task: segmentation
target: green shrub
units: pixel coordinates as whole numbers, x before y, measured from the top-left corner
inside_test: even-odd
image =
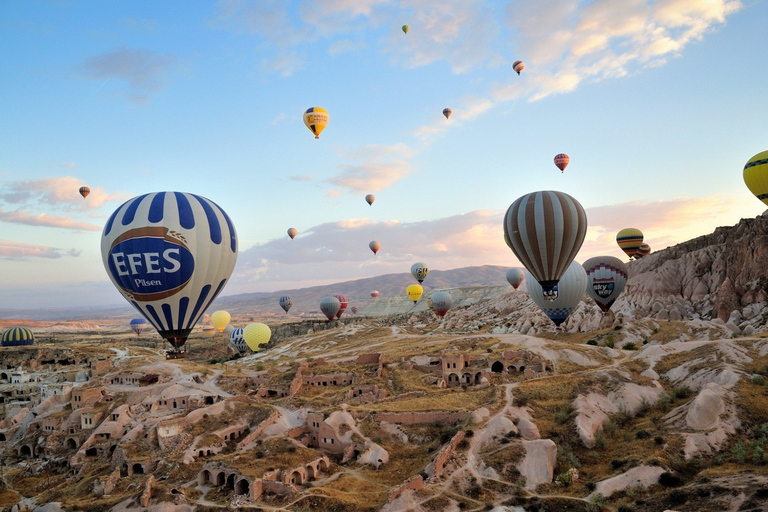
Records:
[[[627,350],[636,350],[637,348],[635,343],[633,342],[626,342],[622,347],[622,349]]]

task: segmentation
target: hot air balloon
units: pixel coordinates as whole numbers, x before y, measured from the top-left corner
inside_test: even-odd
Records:
[[[743,178],[746,185],[753,194],[766,205],[768,205],[768,151],[764,151],[752,157],[745,165],[743,171]]]
[[[423,293],[423,287],[418,284],[412,284],[407,287],[406,291],[407,297],[415,303],[420,299]]]
[[[514,62],[512,66],[514,71],[519,75],[524,68],[524,64],[522,61],[518,60]]]
[[[81,187],[80,186],[79,192],[81,196],[85,199],[90,193],[90,188],[85,186]]]
[[[381,246],[380,242],[376,241],[370,241],[369,246],[370,250],[375,254],[378,252]]]
[[[516,291],[522,283],[525,276],[523,268],[516,267],[508,270],[506,274],[506,278]]]
[[[651,252],[651,247],[646,243],[642,243],[638,248],[636,253],[635,254],[635,259],[639,259],[650,254]]]
[[[584,209],[576,199],[565,193],[554,191],[538,191],[521,196],[507,210],[504,220],[504,235],[505,241],[523,265],[535,278],[546,292],[552,290],[575,257],[585,238],[587,227],[587,218]]]
[[[256,352],[260,346],[268,343],[271,337],[271,329],[266,325],[262,323],[253,323],[246,326],[243,330],[243,338],[248,347],[253,351]]]
[[[235,329],[233,325],[230,322],[225,328],[223,332],[228,335],[230,335],[233,330]]]
[[[444,108],[442,112],[446,119],[450,118],[452,111],[450,108]]]
[[[13,327],[5,330],[0,339],[0,346],[5,347],[12,347],[32,345],[34,344],[34,334],[30,329],[22,327]]]
[[[342,295],[337,294],[332,296],[339,300],[339,309],[335,316],[337,319],[340,318],[346,309],[348,305],[348,301],[346,297]]]
[[[134,333],[140,336],[147,323],[144,318],[135,318],[130,321],[129,324]]]
[[[639,229],[633,228],[624,228],[617,233],[616,240],[619,246],[630,258],[634,257],[643,240],[643,234]]]
[[[375,200],[375,196],[372,194],[367,194],[365,197],[366,202],[370,205],[372,205]]]
[[[441,317],[444,317],[445,315],[452,306],[452,298],[450,294],[446,291],[439,291],[432,294],[431,299],[431,304],[430,309],[436,314]]]
[[[234,348],[240,353],[244,353],[249,349],[244,339],[243,334],[244,328],[235,328],[230,334],[230,341]]]
[[[370,292],[371,297],[373,298],[377,298],[379,295],[379,291],[375,290],[374,290]]]
[[[604,313],[608,312],[614,302],[622,292],[625,287],[628,278],[626,265],[620,260],[612,256],[599,256],[588,259],[583,264],[587,277],[587,293],[597,304]]]
[[[104,266],[113,283],[123,295],[172,346],[174,354],[178,354],[195,324],[226,284],[234,268],[237,257],[237,238],[234,226],[225,212],[213,202],[201,196],[178,192],[156,192],[131,199],[118,208],[109,218],[102,233],[101,250]]]
[[[554,162],[557,168],[561,170],[562,173],[569,163],[570,159],[568,155],[563,153],[559,153],[554,158]]]
[[[351,311],[354,315],[355,314],[358,312],[358,307],[354,306],[352,308],[351,306]]]
[[[289,228],[287,231],[288,236],[292,239],[294,239],[298,232],[296,228]]]
[[[410,29],[408,25],[403,25],[402,27],[402,31],[406,34],[408,33]]]
[[[220,332],[223,332],[226,327],[229,323],[231,319],[231,315],[227,311],[219,310],[211,314],[211,322],[216,329]]]
[[[340,303],[339,299],[333,296],[327,296],[322,298],[320,302],[320,310],[328,319],[330,321],[334,319],[340,308]]]
[[[287,313],[292,306],[292,300],[289,296],[283,296],[279,298],[279,304],[282,309]]]
[[[311,107],[306,110],[303,116],[304,123],[310,131],[314,134],[316,139],[318,139],[320,134],[324,129],[328,123],[329,119],[329,114],[325,109],[318,107]]]
[[[416,262],[411,267],[411,273],[416,280],[421,284],[428,275],[428,269],[425,264],[420,262]]]
[[[585,268],[574,260],[556,285],[550,290],[545,291],[539,283],[526,275],[529,296],[558,327],[565,321],[581,300],[586,290],[587,278]]]

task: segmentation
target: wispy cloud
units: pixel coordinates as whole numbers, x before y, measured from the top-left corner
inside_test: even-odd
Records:
[[[74,249],[67,251],[61,249],[33,244],[23,243],[5,240],[0,240],[0,256],[11,259],[40,258],[56,259],[65,256],[78,257],[82,252]]]
[[[388,187],[412,172],[412,166],[406,159],[414,156],[415,152],[406,145],[401,143],[388,146],[378,145],[369,145],[359,150],[347,154],[343,157],[351,163],[338,165],[342,172],[326,181],[336,186],[355,193],[377,191]]]
[[[123,192],[108,193],[101,187],[93,187],[85,201],[79,193],[79,188],[84,185],[83,180],[70,176],[46,178],[34,180],[12,182],[5,185],[0,196],[0,201],[10,204],[19,205],[38,205],[51,206],[67,210],[82,210],[97,209],[105,203],[129,199],[129,195]]]
[[[41,213],[36,214],[25,211],[6,211],[0,208],[0,221],[12,223],[29,225],[61,228],[77,230],[94,231],[100,231],[103,227],[90,223],[76,221],[65,217]]]
[[[123,48],[118,50],[89,57],[81,66],[83,76],[90,79],[104,81],[113,80],[127,84],[128,88],[127,95],[130,101],[138,103],[146,103],[151,95],[155,93],[167,83],[170,72],[179,67],[178,59],[171,55],[159,54],[148,50]]]

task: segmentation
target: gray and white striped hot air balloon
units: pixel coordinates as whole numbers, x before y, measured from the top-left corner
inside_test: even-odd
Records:
[[[193,194],[178,192],[156,192],[142,195],[129,200],[118,208],[107,221],[102,234],[101,250],[104,266],[111,280],[121,293],[177,351],[183,345],[198,320],[223,289],[233,271],[237,257],[237,238],[234,226],[225,212],[209,199]]]
[[[545,291],[552,290],[574,259],[584,240],[587,228],[587,218],[584,209],[576,199],[565,193],[554,191],[538,191],[519,197],[507,210],[504,220],[504,235],[505,241],[526,269],[540,284]]]

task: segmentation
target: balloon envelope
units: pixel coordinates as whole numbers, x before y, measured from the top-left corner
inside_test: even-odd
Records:
[[[231,319],[231,315],[227,311],[219,310],[211,314],[211,322],[216,329],[220,332],[223,332],[226,327],[229,323]]]
[[[339,300],[339,309],[335,316],[336,318],[340,318],[346,309],[348,305],[348,301],[346,297],[343,295],[336,294],[338,295],[332,295]]]
[[[449,108],[444,108],[442,112],[444,116],[448,119],[452,113],[452,110]]]
[[[138,335],[140,335],[147,324],[146,320],[143,318],[133,318],[129,324],[132,330]]]
[[[358,307],[354,306],[352,308],[351,306],[351,311],[354,315],[355,314],[358,312]]]
[[[402,31],[406,34],[408,33],[410,29],[408,25],[403,25],[402,27]]]
[[[589,297],[593,299],[603,312],[607,313],[615,301],[622,292],[625,287],[628,278],[626,265],[620,260],[612,256],[599,256],[588,259],[583,264],[587,277],[587,286],[586,291]]]
[[[524,280],[525,274],[523,268],[516,267],[508,270],[506,274],[506,278],[512,287],[517,290]]]
[[[370,241],[369,246],[370,250],[375,254],[378,252],[381,246],[380,242],[376,241]]]
[[[651,247],[646,243],[642,243],[638,248],[636,253],[635,254],[635,259],[639,259],[650,254],[651,252]]]
[[[320,134],[328,124],[329,118],[329,114],[325,109],[318,107],[311,107],[306,110],[303,116],[304,123],[310,131],[314,134],[316,139],[318,139]]]
[[[235,328],[230,334],[230,341],[233,346],[239,353],[243,353],[247,351],[248,347],[244,339],[243,334],[244,328]]]
[[[81,187],[80,186],[79,192],[82,197],[85,198],[90,194],[90,188],[85,186]]]
[[[561,170],[561,173],[566,168],[570,160],[568,155],[563,153],[559,153],[554,158],[554,162],[557,168]]]
[[[616,240],[618,245],[630,258],[634,257],[636,253],[643,241],[643,234],[639,229],[633,228],[624,228],[617,233]]]
[[[519,75],[524,68],[524,64],[522,61],[518,60],[514,62],[512,66],[514,71]]]
[[[517,199],[507,210],[504,220],[504,235],[505,241],[526,269],[546,291],[552,289],[574,259],[584,240],[587,228],[587,216],[581,204],[568,194],[555,191],[540,191],[527,194]]]
[[[439,291],[432,294],[431,298],[431,302],[430,309],[436,314],[441,317],[444,317],[447,312],[449,311],[452,306],[452,298],[450,294],[446,291]]]
[[[367,194],[365,197],[366,202],[370,205],[375,201],[375,196],[372,194]]]
[[[412,284],[407,287],[406,291],[407,297],[415,303],[420,299],[423,293],[423,287],[418,284]]]
[[[424,263],[418,262],[412,265],[411,269],[411,273],[416,280],[421,284],[428,275],[428,269]]]
[[[282,309],[287,313],[292,306],[292,300],[290,297],[286,296],[282,296],[279,300],[279,304]]]
[[[766,205],[768,205],[768,151],[764,151],[752,157],[745,165],[743,171],[743,178],[746,185],[753,194]]]
[[[289,228],[287,231],[288,234],[291,239],[294,239],[298,232],[296,228]]]
[[[34,344],[34,334],[30,329],[22,327],[13,327],[5,330],[0,339],[0,346],[5,347],[25,346]]]
[[[121,293],[175,349],[179,349],[185,342],[195,324],[226,284],[234,268],[237,257],[237,236],[231,220],[219,206],[204,197],[180,192],[157,192],[136,197],[121,205],[109,218],[102,233],[101,250],[104,266],[111,280]]]
[[[379,296],[379,291],[375,290],[372,290],[370,294],[372,298],[375,298]]]
[[[340,308],[340,303],[339,299],[333,296],[327,296],[322,298],[320,302],[320,309],[323,314],[327,317],[329,321],[334,319]]]
[[[534,280],[528,278],[528,292],[530,297],[551,320],[558,326],[564,322],[581,300],[586,290],[587,278],[585,268],[574,260],[552,290],[545,291],[539,283]]]
[[[269,327],[262,323],[253,323],[246,326],[243,330],[243,338],[247,346],[253,351],[257,351],[259,346],[268,343],[271,337],[271,331]]]

